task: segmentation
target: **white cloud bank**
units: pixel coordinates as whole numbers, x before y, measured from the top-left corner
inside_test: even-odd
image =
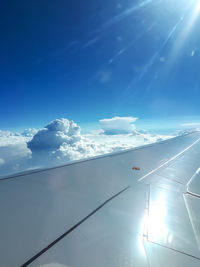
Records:
[[[107,119],[103,119],[99,121],[101,127],[104,131],[105,134],[125,134],[130,133],[135,131],[135,126],[133,123],[139,118],[129,117],[113,117],[115,118]]]
[[[129,117],[113,117],[115,118],[99,120],[102,130],[98,132],[82,135],[80,127],[75,123],[66,119],[58,119],[51,122],[42,129],[38,131],[34,129],[29,129],[20,134],[7,131],[0,131],[0,176],[4,176],[8,174],[35,168],[46,167],[64,164],[69,161],[85,158],[126,149],[170,138],[170,136],[156,135],[149,134],[136,131],[134,124],[137,118]]]
[[[1,176],[19,171],[22,169],[27,169],[26,161],[31,157],[31,152],[27,147],[26,142],[32,137],[27,137],[21,134],[8,131],[1,131],[0,129],[0,176]]]

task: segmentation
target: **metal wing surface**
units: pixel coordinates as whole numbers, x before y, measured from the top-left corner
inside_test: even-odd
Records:
[[[189,267],[195,267],[200,266],[200,150],[200,132],[195,132],[190,134],[134,149],[126,151],[71,163],[64,166],[48,169],[28,172],[0,179],[0,266],[56,266],[79,267],[116,267],[120,266],[153,267]]]

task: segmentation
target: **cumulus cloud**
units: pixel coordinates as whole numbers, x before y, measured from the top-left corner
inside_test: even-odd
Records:
[[[135,132],[135,126],[133,123],[139,118],[129,117],[114,117],[110,119],[103,119],[99,120],[100,125],[102,129],[103,129],[105,134],[125,134],[133,132]]]
[[[39,130],[34,136],[32,140],[27,143],[28,147],[32,152],[32,153],[36,153],[44,151],[47,152],[59,149],[59,147],[65,143],[66,144],[72,145],[81,139],[80,131],[80,127],[72,121],[70,121],[66,119],[58,119],[53,121],[49,124],[43,129]]]
[[[103,153],[102,149],[92,141],[89,140],[80,134],[80,127],[75,123],[66,119],[62,118],[53,121],[46,126],[35,134],[33,138],[27,143],[27,147],[31,150],[32,154],[32,162],[45,164],[45,166],[52,166],[52,165],[65,163],[70,160],[72,160],[94,156],[99,153]]]
[[[33,128],[27,128],[29,129],[25,129],[22,133],[21,135],[27,137],[33,137],[37,132],[37,130]]]
[[[145,132],[138,132],[133,124],[137,118],[129,117],[113,117],[115,118],[99,120],[103,130],[87,134],[82,135],[80,127],[74,122],[63,118],[52,121],[43,128],[38,131],[34,129],[29,129],[20,134],[7,131],[0,131],[0,176],[35,168],[41,168],[64,164],[70,161],[118,151],[166,139],[171,136],[152,135]]]

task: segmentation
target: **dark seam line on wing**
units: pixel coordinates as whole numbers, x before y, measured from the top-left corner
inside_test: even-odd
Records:
[[[58,242],[66,236],[80,225],[105,205],[113,199],[115,198],[122,193],[131,187],[132,186],[128,186],[122,190],[111,197],[104,202],[89,214],[68,230],[60,236],[47,246],[31,258],[23,264],[20,266],[23,267],[27,266],[44,253]]]
[[[190,195],[197,198],[200,198],[200,195],[193,193],[192,193],[189,191],[187,191],[186,194]]]
[[[184,255],[191,257],[195,259],[200,260],[200,258],[189,254],[176,249],[172,248],[169,247],[155,242],[151,241],[147,238],[147,241],[153,244],[155,244],[161,247],[172,250],[173,251],[177,252]]]

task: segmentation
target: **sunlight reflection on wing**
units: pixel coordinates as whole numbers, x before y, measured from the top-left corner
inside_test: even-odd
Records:
[[[173,236],[169,229],[168,229],[166,220],[167,216],[166,201],[166,193],[164,192],[160,192],[156,199],[151,201],[149,209],[149,213],[147,213],[142,222],[143,231],[144,235],[148,240],[152,242],[163,243],[168,243],[170,244],[173,240]]]
[[[148,238],[153,241],[155,242],[164,237],[165,240],[168,233],[168,230],[165,224],[166,210],[165,198],[165,194],[162,192],[161,192],[157,199],[150,204],[150,209],[149,216],[147,220]]]

